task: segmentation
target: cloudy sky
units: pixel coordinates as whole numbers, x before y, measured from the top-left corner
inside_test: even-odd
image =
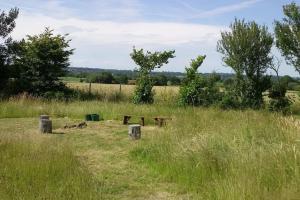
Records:
[[[176,58],[172,59],[168,65],[164,66],[161,70],[166,71],[184,71],[185,66],[189,64],[190,60],[200,54],[206,54],[207,58],[200,72],[231,72],[230,68],[223,65],[220,54],[216,52],[216,44],[220,36],[220,32],[226,30],[235,17],[256,21],[260,24],[266,24],[272,32],[274,19],[282,19],[282,5],[291,2],[286,0],[153,0],[47,0],[0,0],[0,9],[8,11],[12,7],[20,7],[20,13],[13,36],[17,40],[29,35],[41,33],[45,27],[49,27],[59,34],[70,33],[69,38],[72,39],[71,46],[76,49],[71,59],[71,65],[77,67],[95,67],[115,69],[134,69],[135,67],[129,56],[133,46],[150,50],[176,50]],[[284,58],[282,61],[281,74],[298,75],[292,67],[285,64]],[[279,57],[279,53],[274,50],[274,54]]]

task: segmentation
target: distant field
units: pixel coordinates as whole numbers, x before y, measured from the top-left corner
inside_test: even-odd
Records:
[[[92,83],[91,86],[91,92],[101,94],[107,98],[108,100],[113,96],[121,91],[121,94],[124,95],[126,100],[130,101],[133,95],[134,91],[135,85],[128,85],[110,84],[102,84]],[[179,90],[179,86],[154,86],[153,90],[155,94],[154,99],[160,103],[176,103],[176,101],[178,94]],[[85,91],[89,91],[89,83],[84,83],[68,82],[65,84],[70,87],[76,89]]]
[[[83,78],[71,77],[61,77],[60,80],[62,80],[64,82],[75,82],[79,83],[81,79],[82,80],[85,80]]]
[[[121,91],[121,94],[124,95],[125,99],[127,99],[127,101],[130,101],[133,95],[135,85],[129,85],[109,84],[104,84],[92,83],[91,88],[91,92],[101,94],[107,98],[108,100]],[[176,104],[176,99],[178,98],[179,86],[154,86],[153,90],[155,94],[154,98],[158,102],[156,103]],[[89,83],[83,83],[77,82],[70,81],[66,82],[67,85],[68,86],[72,88],[85,91],[89,91]],[[300,104],[300,100],[299,95],[300,91],[288,91],[287,94],[294,103],[299,104]]]

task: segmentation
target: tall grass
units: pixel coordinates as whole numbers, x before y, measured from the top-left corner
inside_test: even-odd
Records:
[[[172,116],[175,111],[179,109],[176,105],[172,106],[165,106],[164,104],[148,105],[135,105],[128,102],[116,103],[97,101],[76,101],[67,103],[58,101],[42,101],[37,99],[20,98],[16,99],[12,99],[9,101],[0,101],[0,118],[13,118],[36,117],[42,114],[48,114],[54,117],[67,117],[75,119],[84,119],[85,114],[90,113],[99,113],[106,119],[121,119],[122,115],[131,114],[129,115],[145,116],[148,120],[153,117],[163,115]]]
[[[111,102],[132,102],[133,92],[134,94],[135,85],[129,85],[109,84],[100,84],[95,83],[91,84],[91,92],[96,95],[100,97],[102,101]],[[177,103],[179,87],[177,86],[154,86],[153,89],[155,102],[160,104],[169,105],[175,104]],[[71,88],[86,92],[90,91],[89,90],[89,83],[83,83],[67,82],[67,86]]]
[[[38,135],[36,138],[25,138],[24,136],[16,135],[1,134],[0,143],[0,199],[86,199],[97,199],[101,198],[101,184],[95,181],[78,160],[73,153],[72,150],[59,142],[49,138],[46,140],[41,139]]]
[[[299,123],[292,117],[283,117],[276,114],[263,111],[223,111],[212,108],[183,108],[175,106],[166,106],[162,104],[150,105],[134,105],[130,103],[114,103],[93,101],[64,103],[55,101],[45,102],[34,99],[16,99],[6,102],[0,102],[0,118],[17,117],[36,117],[40,114],[49,114],[53,117],[83,118],[86,113],[102,113],[105,119],[121,119],[123,114],[142,115],[146,117],[146,125],[155,116],[171,116],[173,120],[168,122],[168,126],[160,129],[153,129],[153,133],[143,140],[139,144],[131,153],[133,161],[137,161],[142,165],[151,170],[163,180],[178,184],[178,190],[174,193],[190,193],[193,199],[297,199],[300,195],[300,130]],[[7,169],[13,166],[19,166],[12,173],[16,174],[19,168],[24,168],[26,174],[32,163],[24,158],[32,157],[33,162],[37,155],[33,152],[45,151],[41,146],[52,146],[46,143],[27,148],[27,144],[22,143],[21,147],[13,147],[16,153],[5,156],[12,158],[16,157],[27,164],[23,166],[15,161],[0,170]],[[69,173],[67,167],[78,166],[77,161],[72,158],[69,153],[62,153],[54,148],[42,154],[46,159],[44,164],[35,163],[43,175],[56,158],[60,162],[68,158],[67,164],[58,165],[58,169],[62,169],[63,173]],[[54,185],[60,185],[55,168],[53,172],[49,171],[48,177],[54,176],[53,180],[57,180]],[[22,186],[22,182],[31,183],[25,179],[19,181],[16,177],[16,182]],[[76,168],[71,174],[80,174],[80,170]],[[75,181],[74,188],[82,183]],[[4,179],[9,183],[10,178]],[[14,155],[25,155],[20,157]],[[63,174],[59,176],[68,177]],[[45,180],[42,175],[40,179]]]
[[[165,180],[178,183],[182,192],[190,192],[198,199],[299,199],[300,193],[300,129],[299,125],[293,125],[293,119],[287,119],[267,113],[250,111],[233,111],[221,112],[217,110],[196,109],[192,111],[183,111],[172,121],[171,125],[157,133],[151,140],[141,144],[132,154],[133,158],[138,159],[142,164],[147,166],[155,172],[162,175]]]

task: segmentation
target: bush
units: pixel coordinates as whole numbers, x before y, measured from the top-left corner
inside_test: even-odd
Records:
[[[276,99],[271,99],[269,103],[268,109],[271,111],[276,112],[282,112],[283,114],[287,114],[291,112],[290,105],[291,107],[291,101],[286,97],[282,98]]]
[[[269,98],[276,99],[280,98],[284,98],[287,91],[287,89],[284,85],[277,83],[273,84],[273,85],[269,91]]]
[[[218,89],[214,84],[209,84],[209,82],[208,78],[200,77],[196,79],[192,81],[191,81],[182,87],[180,89],[180,104],[182,105],[203,106],[209,106],[216,103],[217,102],[221,99],[221,94]]]
[[[241,104],[240,103],[234,95],[230,94],[226,94],[222,97],[222,101],[221,99],[219,106],[222,109],[236,109],[241,108]]]
[[[216,83],[219,79],[213,74],[213,75],[207,78],[206,78],[200,75],[197,71],[198,69],[202,64],[206,56],[198,56],[197,59],[191,61],[190,67],[186,69],[186,77],[183,81],[183,85],[180,88],[180,99],[179,101],[181,105],[204,106],[208,106],[214,104],[215,104],[220,101],[221,97],[221,92],[220,94],[219,89],[216,85]]]
[[[55,100],[68,102],[70,101],[74,101],[79,100],[77,101],[94,100],[101,100],[102,98],[103,97],[99,94],[93,94],[88,92],[77,90],[72,89],[68,88],[65,88],[59,91],[48,91],[46,92],[42,95],[36,97],[40,97],[46,100]]]
[[[285,114],[289,113],[290,111],[291,102],[286,96],[286,92],[287,90],[285,85],[279,83],[275,83],[269,91],[269,95],[270,101],[268,107],[269,110],[275,112],[281,112]]]

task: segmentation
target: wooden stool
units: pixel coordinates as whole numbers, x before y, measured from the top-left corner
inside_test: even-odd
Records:
[[[170,118],[160,117],[156,117],[154,118],[155,122],[155,126],[156,125],[160,127],[162,127],[166,125],[166,120],[173,120]]]

